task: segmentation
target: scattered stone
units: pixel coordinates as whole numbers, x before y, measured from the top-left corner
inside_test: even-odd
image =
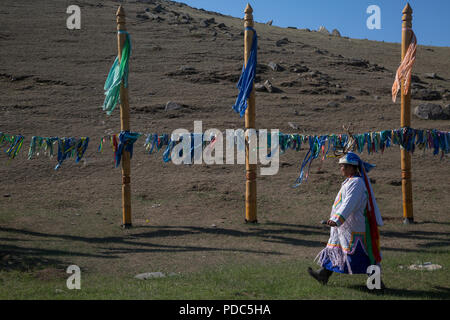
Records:
[[[148,20],[149,18],[150,17],[146,14],[142,14],[138,13],[137,15],[136,13],[136,18],[143,20]]]
[[[269,93],[272,93],[274,89],[272,83],[268,80],[267,79],[264,83],[264,86]]]
[[[208,27],[212,24],[216,24],[215,19],[213,18],[209,18],[211,19],[204,19],[200,20],[200,26],[203,27]]]
[[[271,20],[267,22],[266,25],[272,26],[273,22],[273,20]]]
[[[411,83],[421,83],[425,84],[427,83],[423,81],[416,75],[412,75],[411,78]]]
[[[141,20],[147,20],[152,19],[150,20],[155,20],[158,22],[164,21],[165,19],[158,15],[151,12],[144,11],[146,12],[138,12],[135,17]]]
[[[414,82],[411,83],[411,87],[412,91],[414,89],[426,89],[427,87],[421,84]]]
[[[307,76],[314,78],[318,77],[319,75],[320,77],[320,72],[318,71],[311,71],[307,73]]]
[[[267,91],[264,85],[260,83],[255,83],[255,90],[258,92],[267,92]]]
[[[144,273],[136,275],[135,278],[141,280],[153,279],[158,278],[163,278],[167,276],[163,273],[161,272],[150,272],[148,273]]]
[[[436,104],[428,103],[424,103],[426,104],[421,104],[414,109],[414,115],[419,118],[421,119],[428,120],[445,120],[450,119],[449,115],[444,110],[440,105]]]
[[[389,184],[393,186],[400,186],[402,185],[402,181],[400,180],[393,180],[388,183]]]
[[[359,91],[360,94],[366,96],[370,95],[371,94],[367,91],[362,89]]]
[[[339,103],[332,101],[328,103],[327,106],[328,107],[336,108],[339,107]]]
[[[264,83],[264,87],[266,88],[267,92],[272,93],[277,93],[282,92],[281,90],[273,86],[271,82],[268,80],[267,79]]]
[[[285,81],[281,83],[280,84],[281,87],[288,87],[301,86],[301,82],[298,80],[292,80],[290,81]]]
[[[200,21],[199,24],[200,27],[205,28],[209,27],[209,23],[206,22],[208,21],[204,19]]]
[[[194,67],[188,66],[181,66],[179,70],[172,72],[167,73],[168,76],[177,76],[190,75],[197,74],[198,72]]]
[[[224,34],[231,38],[233,38],[233,34],[229,32],[225,32]]]
[[[341,37],[341,36],[340,32],[336,29],[333,29],[332,33],[331,34],[332,36]]]
[[[443,111],[443,113],[447,115],[448,119],[450,119],[450,104],[446,104],[448,105],[444,106]]]
[[[346,95],[344,99],[348,101],[351,101],[355,99],[355,97],[348,95]]]
[[[180,71],[184,73],[185,74],[193,74],[197,73],[196,69],[194,67],[188,66],[182,66],[181,68],[180,66]]]
[[[375,99],[373,100],[378,100],[382,99],[378,96],[376,94],[373,98]]]
[[[442,266],[437,264],[433,264],[430,262],[426,262],[422,264],[414,264],[409,266],[408,269],[411,270],[423,270],[432,271],[437,270],[442,268]]]
[[[318,32],[329,35],[330,34],[328,30],[323,26],[320,26],[318,30]]]
[[[439,76],[435,73],[425,73],[425,78],[434,79],[443,80],[443,78]]]
[[[288,96],[284,95],[280,97],[282,98],[280,99],[284,100],[288,99]]]
[[[359,59],[353,58],[346,62],[347,65],[352,66],[359,67],[363,67],[365,68],[369,67],[369,61],[363,59]]]
[[[309,70],[309,68],[304,65],[294,64],[296,65],[291,66],[289,69],[290,72],[298,73],[302,73],[310,71]]]
[[[60,293],[64,293],[64,290],[59,289],[55,289],[55,293],[60,294]]]
[[[166,10],[161,6],[163,5],[159,4],[152,10],[152,11],[156,13],[161,13]]]
[[[182,106],[174,102],[170,101],[168,102],[167,103],[165,107],[165,111],[176,110],[183,108],[182,107]]]
[[[297,29],[297,27],[289,26],[286,28],[291,29]]]
[[[295,130],[299,130],[299,126],[297,124],[290,122],[288,122],[288,124],[291,128]]]
[[[9,194],[4,194],[3,197],[11,197],[11,195]]]
[[[157,45],[154,45],[148,50],[153,51],[161,51],[162,49],[163,48]]]
[[[289,38],[284,37],[286,38],[283,38],[277,41],[276,44],[277,47],[281,47],[281,46],[289,44],[291,42],[287,39]]]
[[[268,65],[268,67],[274,71],[284,71],[285,69],[280,65],[274,62],[269,62]]]
[[[427,101],[440,100],[442,97],[440,93],[440,92],[428,89],[412,89],[411,92],[411,97],[414,99],[425,100]]]
[[[183,14],[179,16],[178,17],[177,19],[180,24],[187,24],[191,23],[192,19],[193,21],[192,17],[191,17],[187,14]]]
[[[325,50],[315,49],[315,51],[314,52],[318,54],[324,54],[328,52]]]
[[[228,27],[223,23],[221,23],[217,25],[218,28],[223,29],[227,29]]]

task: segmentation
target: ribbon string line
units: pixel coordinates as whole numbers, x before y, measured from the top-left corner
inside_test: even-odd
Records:
[[[279,141],[278,148],[280,154],[284,154],[287,150],[301,151],[308,150],[300,166],[300,173],[293,187],[298,187],[302,182],[307,181],[312,164],[315,159],[320,159],[320,169],[325,158],[336,156],[336,152],[343,150],[371,154],[380,152],[383,154],[386,149],[396,145],[413,154],[417,149],[425,151],[429,149],[433,151],[433,155],[438,155],[441,151],[441,159],[450,152],[450,132],[442,131],[435,129],[415,129],[407,127],[397,129],[357,134],[331,134],[321,135],[287,134],[280,132],[278,137]],[[77,164],[84,157],[89,143],[89,137],[73,138],[66,138],[33,136],[30,142],[28,154],[28,160],[42,153],[51,158],[55,155],[55,145],[57,144],[57,163],[55,170],[59,168],[67,158],[74,157]],[[123,131],[118,134],[103,136],[96,152],[102,152],[105,144],[109,142],[114,152],[115,167],[119,167],[124,150],[128,152],[132,158],[134,143],[145,134],[136,132]],[[150,155],[164,149],[162,160],[166,163],[170,161],[172,152],[177,143],[182,143],[184,135],[176,140],[172,140],[172,136],[167,134],[148,133],[144,145],[145,151]],[[0,132],[0,148],[6,147],[5,152],[10,160],[15,159],[23,146],[25,137],[21,135],[13,135]],[[217,141],[217,137],[214,133],[208,136],[202,133],[188,133],[190,140],[190,152],[191,162],[195,157],[195,149],[201,147],[202,152],[207,145],[212,148]],[[245,139],[234,134],[234,143],[239,151],[245,150]],[[271,133],[267,131],[267,150],[271,150]],[[179,150],[179,156],[183,157],[183,150]],[[267,159],[271,159],[272,153],[268,153]],[[254,131],[259,135],[259,130]]]

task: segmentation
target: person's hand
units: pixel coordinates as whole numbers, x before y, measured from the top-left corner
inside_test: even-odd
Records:
[[[333,220],[328,220],[327,222],[327,226],[328,225],[331,227],[336,227],[337,226],[336,222],[332,221]]]

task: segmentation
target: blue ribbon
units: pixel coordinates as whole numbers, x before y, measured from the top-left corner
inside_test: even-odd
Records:
[[[253,32],[253,38],[252,45],[249,58],[248,57],[247,65],[243,64],[242,72],[239,80],[237,86],[239,93],[234,106],[231,108],[241,115],[239,117],[243,117],[247,108],[247,101],[252,91],[256,72],[257,60],[257,46],[258,48],[257,39],[257,35],[255,29],[248,27],[244,30],[249,30]]]
[[[122,155],[124,151],[126,151],[130,153],[130,159],[132,158],[133,152],[133,146],[136,141],[141,135],[140,133],[136,133],[128,131],[121,131],[119,135],[119,142],[115,156],[115,167],[118,167],[121,161]]]
[[[329,136],[325,135],[320,137],[314,136],[310,136],[309,139],[310,148],[309,148],[308,152],[305,157],[301,166],[301,169],[299,177],[296,180],[294,185],[292,186],[295,188],[302,184],[304,177],[304,171],[305,167],[309,164],[308,169],[308,173],[311,166],[313,160],[317,158],[319,155],[322,147],[326,142],[328,137]],[[308,177],[306,177],[305,180],[306,182]]]

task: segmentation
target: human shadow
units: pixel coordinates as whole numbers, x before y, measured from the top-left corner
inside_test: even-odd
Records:
[[[258,238],[266,242],[270,242],[286,244],[297,246],[320,247],[324,246],[321,241],[301,239],[297,237],[287,236],[288,235],[321,235],[328,236],[329,233],[325,230],[318,232],[319,231],[302,230],[286,228],[276,229],[255,226],[247,230],[243,231],[239,230],[222,228],[218,227],[212,228],[192,226],[179,226],[175,227],[167,226],[145,226],[145,228],[155,228],[159,229],[164,228],[170,229],[171,228],[181,228],[195,234],[210,234],[241,238],[246,237],[252,237],[258,239]],[[138,237],[145,237],[152,232],[148,233],[145,233],[134,235]]]

